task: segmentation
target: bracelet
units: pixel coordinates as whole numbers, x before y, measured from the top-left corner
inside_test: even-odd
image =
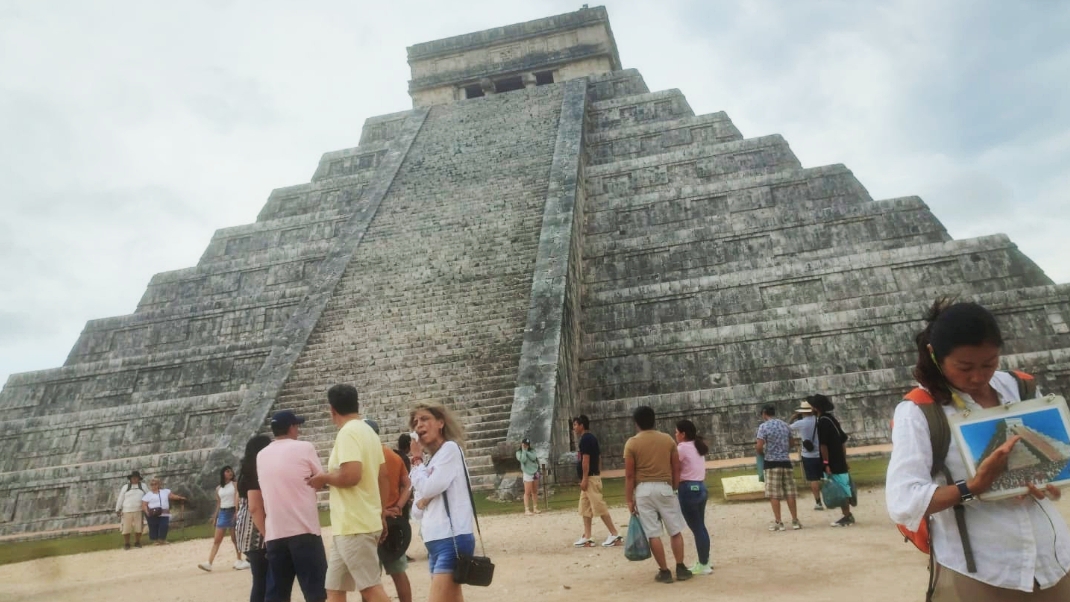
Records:
[[[829,465],[829,461],[828,460],[824,460],[823,462],[825,465]]]

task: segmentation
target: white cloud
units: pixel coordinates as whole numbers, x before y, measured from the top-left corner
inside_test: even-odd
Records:
[[[86,320],[132,312],[152,273],[195,265],[214,229],[252,222],[272,189],[308,181],[322,152],[354,146],[365,118],[408,108],[406,45],[577,9],[580,3],[429,2],[204,2],[167,6],[130,2],[26,1],[0,6],[0,267],[0,382],[8,373],[60,366]],[[1070,281],[1065,233],[1070,225],[1070,103],[1066,103],[1070,53],[1060,32],[1070,27],[1070,8],[1046,5],[905,0],[880,4],[844,2],[611,2],[608,8],[624,66],[639,68],[651,89],[680,88],[698,113],[726,110],[746,136],[783,133],[806,166],[845,162],[878,199],[919,193],[956,238],[1006,232],[1058,282]]]

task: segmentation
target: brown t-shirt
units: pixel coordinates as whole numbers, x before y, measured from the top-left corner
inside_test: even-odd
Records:
[[[652,429],[639,432],[627,441],[624,448],[624,459],[632,458],[634,462],[636,479],[636,483],[651,482],[665,482],[671,484],[673,479],[671,459],[678,454],[676,442],[667,434]]]

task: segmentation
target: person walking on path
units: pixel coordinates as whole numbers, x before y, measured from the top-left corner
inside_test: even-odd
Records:
[[[708,493],[705,483],[706,474],[705,455],[708,451],[708,447],[703,438],[697,435],[697,430],[693,422],[685,419],[677,422],[675,436],[680,463],[680,480],[678,490],[679,504],[685,520],[694,537],[698,561],[690,570],[694,574],[708,575],[713,572],[710,556],[710,536],[705,523],[705,511],[708,498]]]
[[[250,602],[264,602],[266,593],[269,572],[263,535],[265,531],[265,514],[256,465],[258,453],[271,443],[271,439],[265,435],[256,435],[247,442],[244,455],[241,461],[237,481],[237,490],[240,502],[235,527],[239,549],[244,552],[246,560],[249,564],[252,581],[250,593]]]
[[[222,542],[228,530],[238,558],[233,565],[234,569],[239,570],[248,569],[251,565],[242,559],[242,552],[239,548],[234,528],[238,501],[238,495],[234,472],[231,466],[224,466],[220,471],[220,484],[216,489],[217,504],[213,519],[215,525],[214,538],[208,562],[198,564],[198,568],[209,572],[213,571],[213,563]]]
[[[475,549],[474,523],[475,518],[462,450],[464,439],[463,427],[450,411],[439,403],[426,402],[416,405],[410,412],[410,426],[418,436],[412,443],[412,471],[410,475],[414,490],[413,519],[420,521],[421,536],[427,549],[431,580],[428,602],[464,602],[462,586],[454,581],[453,574],[459,554],[471,556]]]
[[[887,471],[886,502],[890,519],[917,533],[927,522],[934,564],[930,591],[933,602],[997,600],[1001,601],[1064,602],[1070,599],[1070,530],[1055,503],[1062,497],[1059,488],[1026,483],[1027,495],[996,500],[976,499],[1007,473],[1008,456],[1023,452],[1018,435],[1010,437],[979,464],[973,478],[969,477],[957,441],[952,436],[943,459],[932,456],[934,443],[925,411],[914,401],[904,400],[895,407],[892,434],[893,449]],[[1019,388],[1019,379],[1030,377],[997,370],[1004,341],[997,321],[987,309],[975,303],[949,303],[940,299],[928,311],[925,328],[915,336],[917,355],[913,376],[928,396],[946,418],[963,412],[1016,404],[1029,392],[1027,387]],[[955,514],[961,514],[967,530],[960,532]],[[933,467],[941,460],[951,480]]]
[[[832,414],[835,405],[826,395],[816,394],[807,398],[813,410],[817,421],[818,428],[819,448],[822,457],[823,471],[828,478],[835,478],[851,487],[852,498],[844,502],[841,508],[842,518],[830,523],[830,527],[847,527],[855,524],[855,518],[850,509],[851,505],[856,504],[857,500],[853,498],[854,488],[850,481],[849,468],[846,457],[846,446],[847,436],[844,432],[838,420]]]
[[[121,487],[118,493],[116,504],[116,513],[120,517],[121,527],[125,550],[131,550],[130,535],[134,533],[134,547],[141,548],[141,537],[143,530],[143,518],[142,499],[148,491],[142,482],[140,472],[134,469],[128,477],[128,482]]]
[[[625,493],[630,513],[638,515],[644,532],[650,544],[651,552],[659,567],[655,582],[673,583],[673,572],[668,569],[661,537],[663,531],[668,532],[674,559],[676,564],[675,578],[678,582],[692,578],[692,572],[683,564],[684,556],[682,531],[685,524],[676,495],[680,479],[681,466],[676,443],[669,435],[655,430],[656,418],[654,410],[647,406],[641,406],[632,413],[638,433],[627,440],[624,449],[625,471]]]
[[[170,489],[162,488],[162,482],[160,478],[154,476],[149,483],[149,491],[142,498],[142,506],[148,526],[150,540],[156,545],[166,545],[171,515],[170,510],[170,503],[174,501],[185,502],[187,498],[174,493]]]
[[[776,406],[768,405],[762,408],[762,423],[758,429],[756,437],[756,449],[758,454],[764,454],[764,469],[765,497],[769,499],[775,520],[769,526],[769,531],[781,531],[786,530],[781,518],[781,500],[786,500],[792,519],[792,529],[797,530],[803,528],[797,516],[796,498],[797,494],[789,452],[790,430],[787,424],[776,417]]]
[[[821,499],[821,486],[824,473],[824,466],[821,458],[820,441],[817,430],[817,421],[809,401],[804,401],[789,419],[789,425],[795,438],[799,439],[801,443],[800,458],[806,478],[815,501],[814,511],[824,511]]]
[[[538,509],[538,481],[539,461],[535,451],[531,449],[529,439],[525,438],[521,443],[521,449],[516,452],[516,457],[520,464],[523,477],[524,491],[523,498],[526,515],[538,514],[542,512]]]
[[[295,580],[299,582],[305,602],[324,602],[327,598],[324,582],[327,570],[327,561],[320,528],[316,491],[308,486],[307,479],[324,473],[321,463],[313,443],[299,440],[299,427],[306,420],[290,411],[280,411],[273,414],[270,425],[275,439],[258,454],[256,462],[261,494],[263,499],[266,555],[271,577],[267,582],[265,602],[289,602]]]
[[[572,426],[578,442],[577,475],[580,481],[579,512],[583,520],[584,531],[580,538],[574,543],[574,547],[592,547],[597,544],[591,539],[593,518],[599,516],[609,531],[607,538],[602,544],[603,548],[623,545],[623,539],[618,532],[603,498],[600,471],[600,449],[598,440],[589,430],[589,417],[583,414],[572,419]]]
[[[389,598],[382,585],[377,545],[385,528],[382,496],[387,488],[386,473],[381,469],[384,462],[383,445],[374,431],[360,416],[358,391],[352,385],[336,384],[327,391],[330,416],[338,431],[328,462],[328,472],[310,477],[307,482],[312,489],[318,490],[327,485],[331,487],[329,499],[333,542],[325,583],[328,599],[332,602],[346,602],[346,592],[358,591],[364,602],[388,602]]]

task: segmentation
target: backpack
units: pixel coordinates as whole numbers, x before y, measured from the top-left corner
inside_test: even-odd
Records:
[[[950,446],[951,434],[949,423],[941,405],[935,403],[931,393],[919,387],[906,394],[904,398],[915,403],[925,416],[929,429],[932,448],[933,465],[931,471],[932,477],[942,473],[948,485],[955,483],[944,462]],[[931,547],[930,521],[932,517],[926,517],[919,526],[918,531],[912,531],[902,524],[897,524],[897,528],[907,541],[913,543],[921,552],[930,555],[930,574],[933,574]],[[966,528],[965,509],[961,503],[953,507],[967,565],[967,569],[971,574],[976,572],[975,562]],[[1036,382],[1033,376],[1021,371],[1008,371],[1016,381],[1020,400],[1032,399],[1036,396]]]

